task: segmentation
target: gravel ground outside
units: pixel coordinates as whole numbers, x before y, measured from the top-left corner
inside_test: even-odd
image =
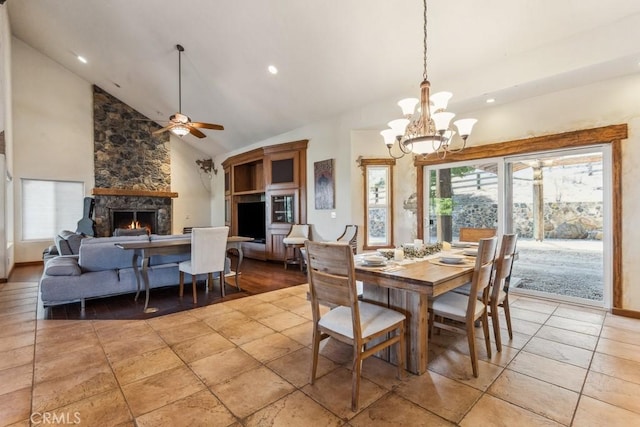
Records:
[[[518,258],[514,263],[512,276],[521,279],[516,288],[532,290],[598,301],[603,301],[603,245],[601,241],[587,240],[546,240],[542,242],[537,242],[532,240],[518,239]]]

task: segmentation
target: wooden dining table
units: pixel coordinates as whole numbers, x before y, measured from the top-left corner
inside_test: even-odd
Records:
[[[407,317],[406,355],[407,359],[405,365],[410,372],[420,375],[427,371],[428,359],[428,300],[467,283],[471,281],[473,273],[473,265],[470,261],[461,266],[447,265],[438,265],[428,260],[418,260],[404,261],[397,264],[390,262],[385,267],[370,267],[364,265],[356,259],[355,273],[356,279],[363,282],[363,300],[375,302],[404,313]],[[395,364],[395,351],[385,351],[378,356]]]

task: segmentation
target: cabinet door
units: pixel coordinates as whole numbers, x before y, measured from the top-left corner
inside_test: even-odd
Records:
[[[269,155],[266,162],[267,166],[266,177],[267,175],[267,184],[269,189],[290,188],[298,187],[299,183],[299,173],[300,169],[299,160],[299,153],[296,151],[290,152],[276,153]]]
[[[284,246],[282,240],[288,233],[292,224],[300,223],[300,208],[299,191],[296,189],[286,189],[282,190],[274,190],[268,192],[266,247],[267,258],[271,260],[284,260],[285,254]]]
[[[296,208],[295,210],[296,197],[294,192],[288,192],[284,194],[271,194],[270,209],[270,223],[283,223],[292,224],[296,223],[295,218]]]

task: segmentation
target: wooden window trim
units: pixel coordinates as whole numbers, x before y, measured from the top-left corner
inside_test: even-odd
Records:
[[[394,220],[393,175],[393,167],[396,163],[395,159],[369,159],[359,158],[357,161],[362,170],[363,178],[363,206],[364,210],[363,241],[363,250],[368,250],[382,248],[389,248],[393,247],[394,238],[394,234],[393,230],[394,226]],[[389,181],[388,185],[389,191],[389,238],[390,244],[387,246],[370,246],[368,239],[368,191],[366,187],[367,183],[367,166],[389,166]]]

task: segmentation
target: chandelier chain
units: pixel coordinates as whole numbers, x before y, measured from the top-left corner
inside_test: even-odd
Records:
[[[423,42],[424,46],[423,57],[423,80],[426,81],[428,80],[427,71],[427,1],[423,0],[424,12],[424,35]]]

